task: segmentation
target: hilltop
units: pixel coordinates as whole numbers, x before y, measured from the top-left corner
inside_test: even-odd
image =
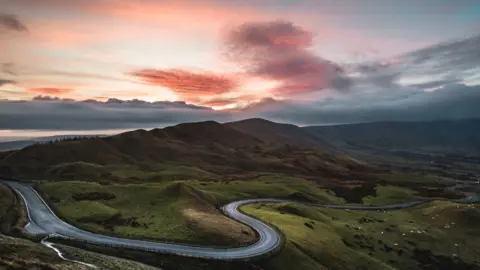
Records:
[[[316,148],[324,150],[333,150],[335,147],[321,137],[315,135],[306,130],[291,124],[287,124],[277,123],[263,119],[256,118],[227,123],[226,125],[234,129],[258,138],[264,141],[279,144],[286,144],[297,147],[304,148]]]
[[[94,179],[145,179],[149,180],[197,178],[205,178],[214,179],[231,175],[276,173],[334,177],[338,178],[347,177],[351,174],[368,170],[365,165],[346,156],[333,154],[321,147],[322,143],[314,143],[314,137],[298,127],[256,119],[224,124],[211,121],[181,124],[161,129],[131,131],[113,136],[105,137],[84,138],[33,145],[0,156],[0,175],[40,179]],[[311,149],[304,146],[311,145]],[[254,133],[255,128],[258,132]]]

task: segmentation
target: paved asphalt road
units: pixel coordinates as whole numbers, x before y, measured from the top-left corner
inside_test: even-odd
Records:
[[[21,195],[26,203],[29,217],[29,222],[24,229],[33,234],[47,234],[51,236],[57,236],[76,239],[90,243],[106,245],[173,254],[192,257],[222,259],[242,259],[254,257],[265,254],[274,250],[282,245],[282,239],[278,232],[273,228],[259,220],[253,218],[238,211],[238,208],[243,205],[261,202],[289,202],[288,200],[274,199],[257,199],[245,200],[233,202],[223,207],[222,210],[226,215],[253,228],[259,235],[259,240],[250,246],[234,248],[224,248],[195,246],[157,242],[112,237],[85,231],[68,224],[57,217],[34,189],[30,185],[18,182],[10,181],[3,181]],[[316,206],[340,209],[363,210],[387,210],[407,208],[427,202],[427,200],[420,200],[418,201],[382,206],[362,206],[310,204]],[[470,197],[466,200],[479,200],[478,196],[474,198]]]

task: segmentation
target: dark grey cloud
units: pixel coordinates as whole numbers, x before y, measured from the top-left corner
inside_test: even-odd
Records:
[[[283,103],[278,106],[272,106],[255,111],[254,113],[275,121],[281,121],[295,123],[303,125],[331,124],[382,121],[420,121],[444,119],[480,118],[480,86],[469,86],[458,84],[449,86],[432,92],[419,91],[413,89],[409,91],[397,91],[382,95],[374,94],[353,96],[343,99],[332,99],[320,102],[306,103]]]
[[[468,80],[471,76],[480,74],[480,35],[476,35],[468,38],[440,43],[436,45],[412,52],[397,57],[396,63],[380,68],[377,73],[387,81],[390,79],[380,74],[395,74],[391,81],[395,83],[403,81],[409,81],[408,85],[421,88],[430,88],[457,83]],[[416,84],[415,80],[422,81]]]
[[[12,14],[8,14],[0,13],[0,27],[2,27],[6,28],[10,30],[24,32],[28,31],[28,29],[25,25],[25,24],[20,21],[16,16]]]
[[[366,61],[354,64],[344,65],[343,67],[350,76],[352,92],[358,92],[367,89],[370,91],[394,91],[405,86],[410,88],[429,89],[459,83],[466,82],[472,77],[480,75],[480,35],[467,38],[439,43],[439,44],[408,53],[389,59],[383,59]]]
[[[181,102],[149,102],[138,100],[123,101],[116,99],[110,99],[105,102],[90,100],[76,101],[45,96],[40,96],[28,101],[16,101],[0,100],[0,129],[10,129],[17,130],[28,129],[51,130],[84,130],[109,129],[147,128],[182,122],[197,121],[212,119],[228,121],[231,116],[227,113],[214,111],[209,108],[192,105]]]
[[[1,79],[0,77],[0,86],[6,85],[9,84],[15,84],[16,82],[12,80],[5,79]]]
[[[442,119],[453,119],[480,118],[480,86],[468,86],[457,83],[432,92],[419,91],[415,88],[408,91],[400,90],[380,95],[376,93],[344,97],[315,102],[300,103],[286,100],[265,99],[251,105],[240,111],[215,111],[209,108],[187,104],[183,102],[149,102],[138,100],[125,101],[114,99],[103,102],[93,100],[75,101],[50,97],[38,97],[30,101],[0,101],[0,129],[80,130],[113,129],[149,128],[184,122],[191,122],[209,120],[214,120],[222,122],[254,117],[259,117],[281,122],[288,122],[300,125],[312,125],[350,123],[378,121],[422,121]]]

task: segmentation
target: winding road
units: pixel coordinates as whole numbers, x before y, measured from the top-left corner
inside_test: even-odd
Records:
[[[251,245],[243,247],[229,248],[207,247],[168,243],[129,239],[108,236],[89,232],[75,227],[65,222],[58,218],[32,186],[28,184],[12,181],[2,181],[16,191],[24,199],[27,209],[29,223],[25,226],[25,230],[32,234],[37,235],[44,234],[50,236],[63,237],[83,241],[87,243],[129,248],[134,249],[193,257],[228,260],[252,258],[266,254],[275,250],[282,246],[282,236],[272,227],[261,221],[240,212],[238,207],[248,204],[263,202],[270,203],[293,202],[289,200],[275,199],[256,199],[244,200],[233,202],[222,207],[223,213],[231,218],[243,223],[251,227],[258,233],[259,237],[258,241]],[[402,209],[415,206],[431,200],[419,200],[411,202],[381,206],[345,205],[337,205],[306,203],[303,204],[315,206],[339,209],[362,210],[385,210]],[[479,202],[479,196],[468,196],[464,199],[455,202]]]

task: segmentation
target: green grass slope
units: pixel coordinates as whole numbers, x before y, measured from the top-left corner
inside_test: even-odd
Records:
[[[463,269],[480,269],[480,242],[477,241],[480,212],[477,206],[456,204],[448,202],[435,202],[410,209],[386,212],[368,211],[349,211],[310,207],[291,203],[283,204],[261,204],[244,206],[241,210],[275,225],[286,235],[287,241],[285,249],[276,257],[261,263],[262,268],[267,270],[300,269],[412,269]]]
[[[155,239],[188,243],[229,246],[245,245],[252,242],[256,239],[255,233],[247,226],[238,223],[222,215],[217,208],[229,202],[242,199],[264,197],[288,198],[298,200],[331,203],[340,203],[344,201],[314,183],[300,178],[272,176],[266,176],[247,180],[222,181],[180,181],[157,183],[131,184],[115,184],[103,185],[96,183],[75,181],[59,182],[46,182],[39,185],[38,189],[53,206],[57,213],[67,221],[72,224],[91,231],[133,238]]]
[[[255,234],[249,227],[235,222],[222,215],[215,207],[215,198],[184,182],[177,182],[153,184],[110,185],[104,186],[97,183],[79,182],[56,182],[39,185],[39,189],[53,205],[59,215],[74,225],[92,231],[132,238],[156,239],[180,242],[216,245],[244,245],[255,240]]]

